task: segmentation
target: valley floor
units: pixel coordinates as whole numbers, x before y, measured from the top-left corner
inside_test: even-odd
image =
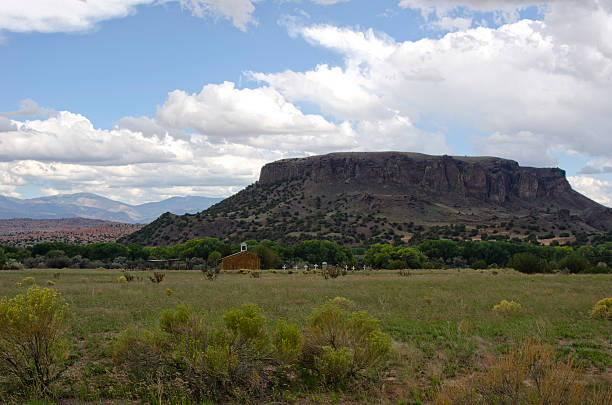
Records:
[[[33,277],[41,287],[51,280],[70,305],[69,337],[72,348],[71,364],[58,395],[78,401],[97,401],[123,397],[110,373],[112,369],[110,344],[120,331],[129,327],[155,328],[161,310],[185,303],[211,323],[220,324],[223,313],[245,303],[258,303],[271,326],[278,318],[292,319],[303,327],[314,308],[324,303],[326,299],[341,296],[348,298],[380,320],[382,329],[393,337],[395,352],[389,373],[385,376],[382,390],[372,402],[405,403],[427,403],[434,399],[438,390],[447,383],[459,381],[486,367],[490,359],[512,350],[512,346],[534,336],[552,345],[560,358],[573,358],[582,368],[583,377],[589,384],[612,387],[612,321],[590,318],[590,310],[597,301],[612,295],[612,275],[527,275],[508,270],[411,270],[408,276],[389,271],[357,272],[326,281],[320,274],[287,273],[280,271],[264,271],[259,279],[239,272],[223,273],[214,281],[209,281],[198,271],[165,271],[165,279],[158,284],[149,281],[150,272],[133,272],[135,279],[127,284],[116,282],[122,273],[117,270],[52,270],[0,271],[0,296],[12,297],[25,290],[16,284],[26,277]],[[361,399],[338,393],[303,392],[296,394],[299,402],[337,402],[346,400],[358,403]],[[504,316],[491,311],[502,300],[515,301],[522,305],[519,313]]]

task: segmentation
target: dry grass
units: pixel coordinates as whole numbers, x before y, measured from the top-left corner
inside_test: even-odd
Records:
[[[521,345],[513,348],[512,353],[492,361],[486,371],[481,372],[464,382],[446,385],[435,400],[436,405],[524,404],[535,405],[606,405],[612,403],[612,390],[609,386],[601,388],[589,388],[582,378],[582,369],[574,366],[571,359],[566,361],[558,360],[551,345],[543,344],[538,340],[528,339]]]

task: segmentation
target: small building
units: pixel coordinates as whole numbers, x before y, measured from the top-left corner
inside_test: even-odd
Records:
[[[222,259],[222,270],[239,270],[243,269],[254,270],[260,270],[260,257],[255,253],[247,251],[247,243],[242,243],[240,252],[227,256]]]

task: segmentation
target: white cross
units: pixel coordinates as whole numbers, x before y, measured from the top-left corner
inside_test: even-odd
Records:
[[[348,265],[345,265],[345,270],[348,270]]]
[[[283,265],[282,269],[283,267],[283,270],[286,270],[287,266],[285,265]]]
[[[297,272],[298,267],[296,264],[294,267],[294,268]]]
[[[355,269],[355,266],[352,266],[352,271],[356,270]]]
[[[363,269],[365,272],[366,268],[366,265],[364,265]]]

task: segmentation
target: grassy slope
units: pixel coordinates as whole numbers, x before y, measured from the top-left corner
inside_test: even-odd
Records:
[[[27,276],[33,276],[41,286],[48,279],[56,282],[55,288],[63,293],[73,312],[70,335],[78,359],[69,375],[80,382],[81,397],[96,398],[108,391],[102,378],[104,365],[108,365],[108,343],[117,332],[129,326],[153,326],[160,310],[184,301],[213,322],[219,322],[223,312],[250,301],[260,305],[268,319],[289,318],[303,325],[311,311],[330,297],[345,296],[380,319],[384,330],[394,337],[398,354],[386,394],[394,398],[406,397],[411,390],[416,397],[428,394],[441,380],[458,378],[482,366],[485,358],[507,350],[510,345],[526,336],[538,335],[556,346],[561,355],[572,353],[586,366],[589,377],[605,384],[612,384],[612,322],[591,319],[588,312],[595,302],[612,294],[612,277],[605,275],[524,275],[511,271],[501,271],[495,276],[492,271],[479,272],[471,270],[431,271],[413,271],[409,278],[390,272],[355,273],[335,280],[324,280],[320,275],[282,274],[264,273],[259,280],[238,274],[223,274],[214,282],[206,281],[200,272],[166,271],[166,279],[160,284],[150,283],[147,272],[134,273],[143,279],[126,284],[117,284],[118,270],[34,270],[0,272],[0,296],[13,296],[22,290],[14,284]],[[494,314],[490,308],[503,299],[514,300],[522,304],[522,313],[507,317]],[[167,296],[167,287],[175,292]],[[88,385],[87,380],[99,382]]]

